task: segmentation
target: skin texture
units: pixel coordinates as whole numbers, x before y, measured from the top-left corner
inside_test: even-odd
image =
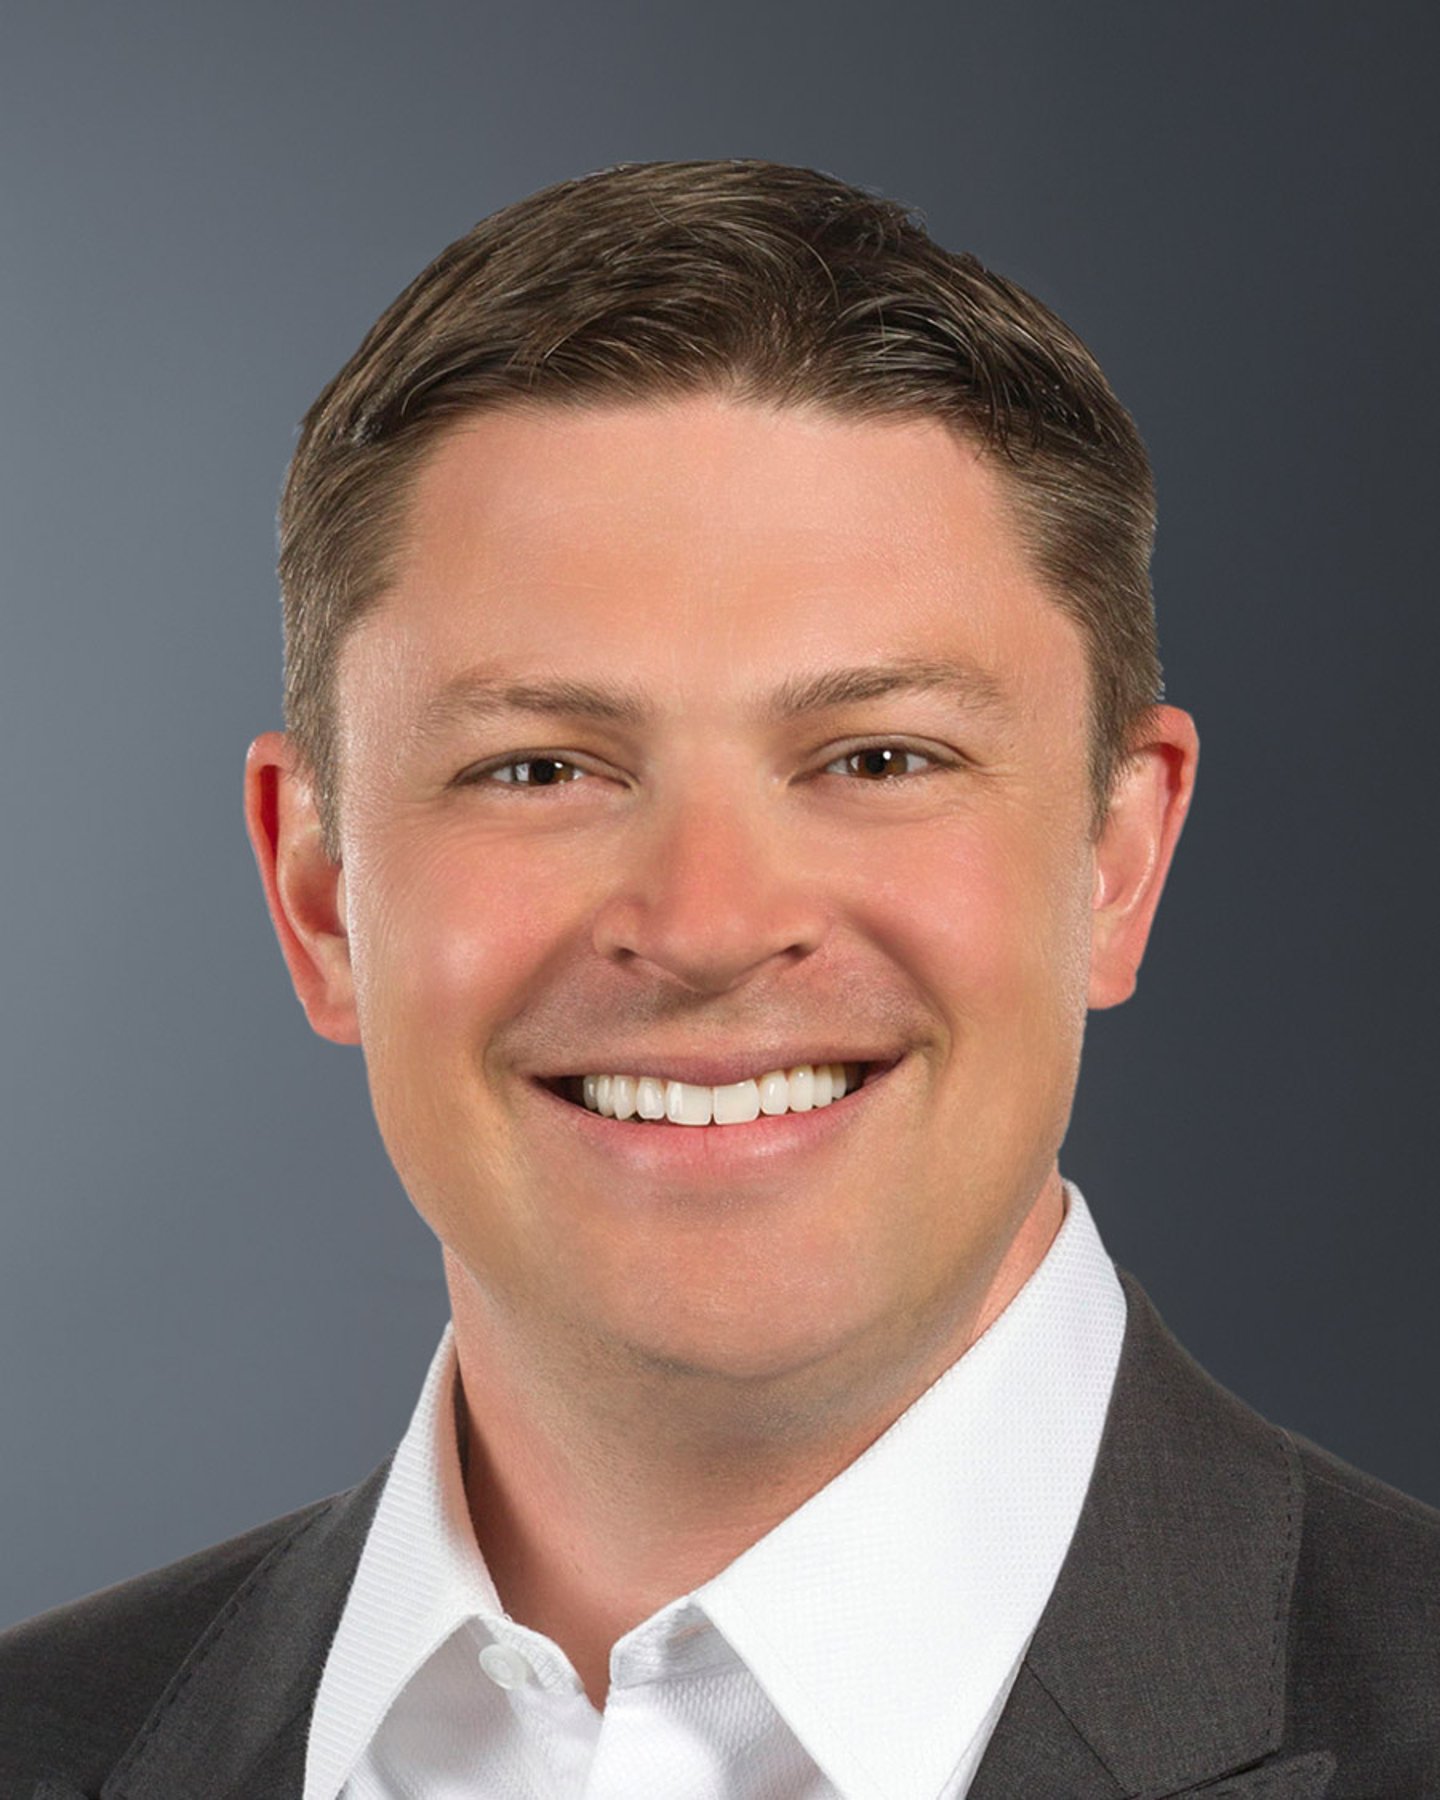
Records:
[[[397,585],[344,642],[339,669],[343,857],[327,861],[305,773],[282,734],[257,739],[247,765],[247,818],[281,945],[313,1028],[363,1048],[380,1131],[412,1201],[442,1241],[468,1409],[471,1513],[504,1606],[566,1649],[598,1707],[616,1637],[722,1568],[860,1454],[996,1317],[1042,1258],[1064,1214],[1056,1159],[1071,1107],[1087,1010],[1128,997],[1192,788],[1197,741],[1185,714],[1158,707],[1139,736],[1103,833],[1091,833],[1084,645],[1023,561],[994,467],[938,422],[852,420],[706,397],[658,405],[493,412],[452,427],[421,472]],[[685,1075],[684,1058],[714,1059],[756,1076],[782,1060],[897,1059],[884,1077],[799,1131],[623,1125],[590,1119],[539,1087],[535,1078],[603,1071]],[[821,672],[918,661],[967,669],[962,688],[909,688],[780,716],[766,698]],[[644,716],[459,705],[454,684],[466,678],[623,686]],[[878,776],[865,746],[898,750]]]

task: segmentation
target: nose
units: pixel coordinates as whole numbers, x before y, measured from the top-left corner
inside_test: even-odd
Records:
[[[691,794],[689,800],[645,821],[628,844],[613,889],[594,917],[594,946],[607,959],[648,967],[696,994],[721,994],[739,987],[767,964],[800,961],[818,948],[826,933],[827,913],[818,882],[807,875],[781,820],[762,818],[732,798]]]

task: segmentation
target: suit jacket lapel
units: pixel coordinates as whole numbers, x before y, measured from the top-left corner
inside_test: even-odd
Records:
[[[1025,1665],[972,1788],[972,1800],[998,1800],[1018,1792],[1054,1792],[1052,1769],[1065,1769],[1065,1794],[1104,1800],[1117,1795],[1171,1796],[1196,1790],[1275,1755],[1283,1731],[1286,1619],[1298,1548],[1301,1502],[1299,1464],[1287,1439],[1213,1382],[1172,1339],[1137,1284],[1124,1276],[1128,1309],[1126,1337],[1096,1469],[1066,1562],[1028,1652]],[[1293,1765],[1269,1764],[1263,1793],[1276,1799],[1322,1793],[1329,1776],[1312,1757]],[[1243,1795],[1248,1784],[1238,1774],[1216,1793]]]
[[[301,1800],[309,1718],[320,1676],[389,1466],[389,1458],[363,1482],[317,1510],[261,1563],[211,1624],[100,1791],[101,1800],[239,1800]],[[79,1800],[62,1787],[53,1800]]]
[[[1028,1667],[1023,1664],[1001,1718],[970,1789],[968,1800],[1011,1800],[1020,1795],[1065,1795],[1067,1800],[1121,1800],[1123,1789]]]

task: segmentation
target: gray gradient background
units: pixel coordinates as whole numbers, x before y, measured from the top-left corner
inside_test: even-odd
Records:
[[[818,165],[918,204],[942,242],[970,248],[1050,301],[1090,341],[1154,451],[1163,508],[1156,576],[1171,695],[1200,718],[1203,781],[1137,1000],[1094,1023],[1066,1165],[1087,1190],[1108,1242],[1210,1369],[1260,1408],[1405,1488],[1440,1502],[1440,1355],[1431,1141],[1436,1116],[1434,434],[1436,13],[1419,5],[1205,4],[636,4],[199,5],[26,2],[7,8],[0,60],[0,900],[0,1122],[6,1168],[0,1226],[0,1623],[170,1559],[355,1481],[396,1441],[447,1311],[437,1248],[389,1171],[369,1113],[360,1058],[309,1036],[274,947],[241,825],[240,770],[248,737],[278,722],[280,634],[273,571],[273,502],[300,413],[402,283],[478,216],[547,182],[620,160],[745,154]]]

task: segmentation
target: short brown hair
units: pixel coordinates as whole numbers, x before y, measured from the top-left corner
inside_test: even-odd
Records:
[[[1143,442],[1086,347],[1048,308],[974,259],[938,247],[911,211],[819,172],[756,161],[627,164],[553,186],[489,216],[440,254],[393,302],[307,413],[280,503],[280,568],[286,635],[285,720],[312,780],[328,853],[339,860],[336,664],[344,634],[394,580],[410,490],[426,450],[456,418],[511,403],[605,404],[715,391],[761,402],[818,406],[841,415],[938,417],[971,436],[1009,473],[1004,490],[1034,566],[1085,636],[1091,684],[1091,777],[1099,822],[1138,718],[1159,698],[1160,676],[1149,574],[1154,525],[1153,479]]]

